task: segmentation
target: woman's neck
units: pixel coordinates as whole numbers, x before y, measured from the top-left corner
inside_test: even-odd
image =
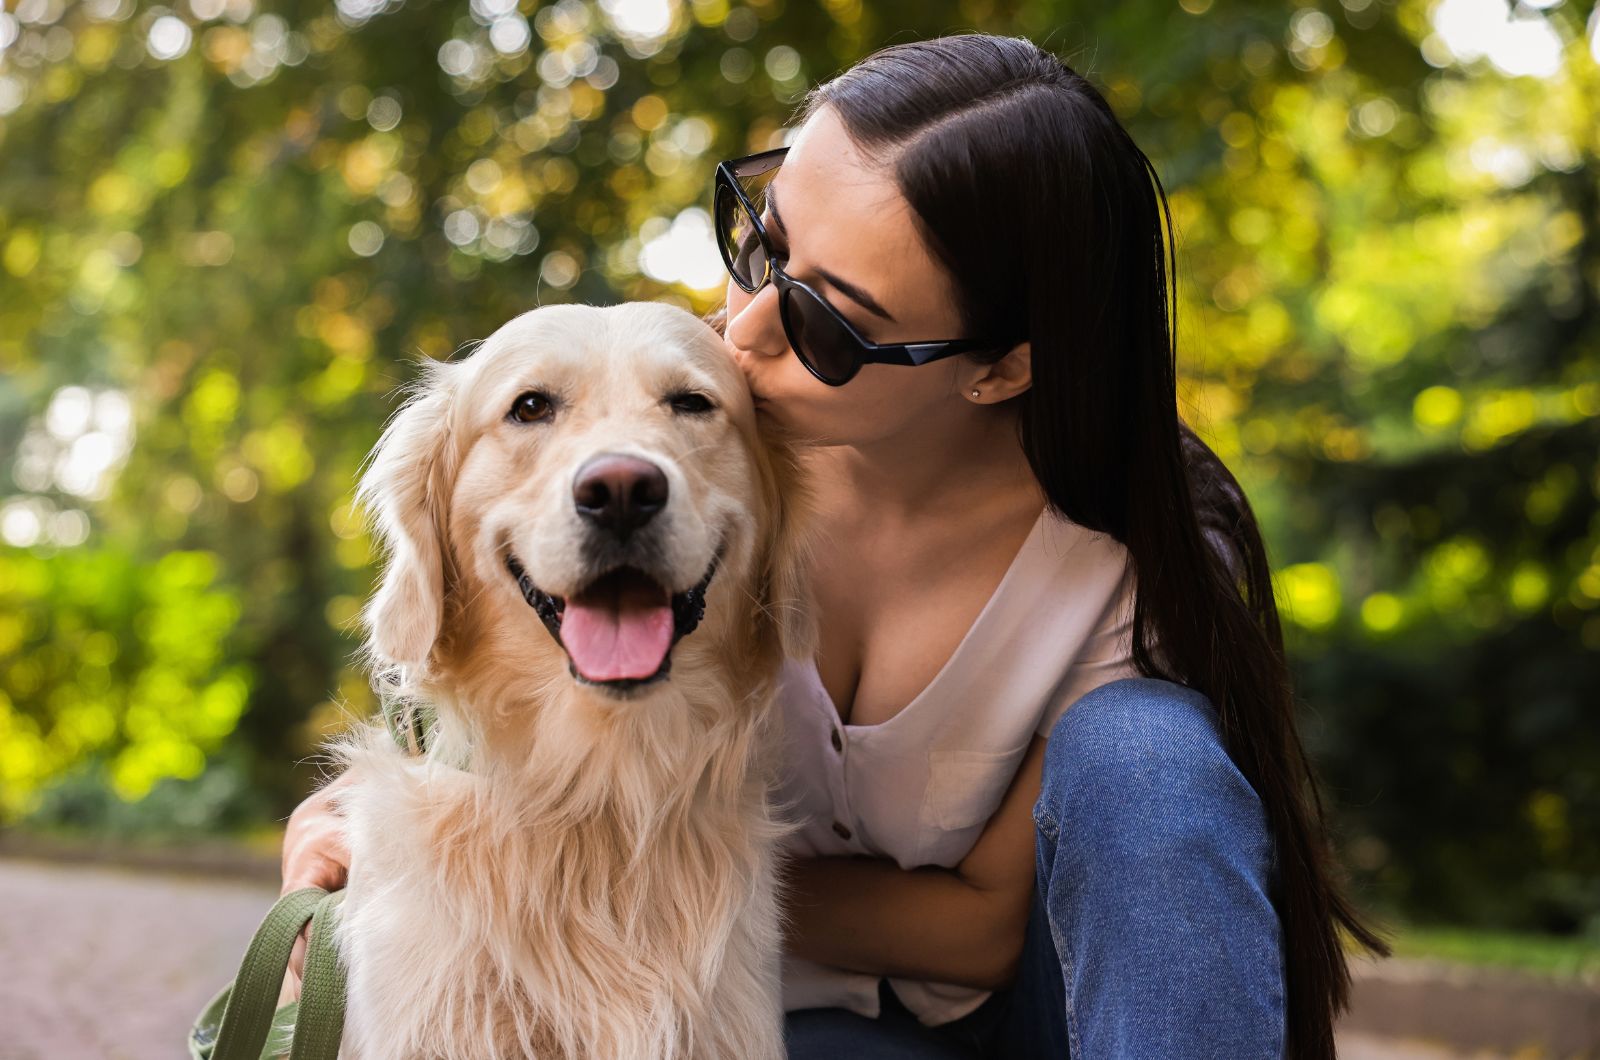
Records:
[[[821,509],[830,513],[872,513],[873,521],[881,525],[913,524],[957,512],[994,511],[997,504],[1006,511],[1016,506],[1043,508],[1046,499],[1020,446],[1013,417],[994,408],[953,430],[950,423],[929,423],[912,431],[863,443],[822,447],[808,452]]]

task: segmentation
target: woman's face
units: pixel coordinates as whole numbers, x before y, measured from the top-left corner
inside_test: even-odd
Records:
[[[785,272],[813,287],[868,340],[881,343],[963,338],[951,278],[926,247],[889,166],[871,164],[859,153],[834,111],[824,106],[802,127],[768,189],[768,206],[762,220]],[[794,431],[800,439],[822,445],[857,445],[896,435],[911,425],[945,422],[975,409],[963,384],[986,371],[960,355],[918,366],[867,364],[845,386],[832,387],[815,378],[792,352],[780,322],[777,291],[770,282],[752,296],[729,279],[725,337],[732,356],[744,372],[761,411]]]

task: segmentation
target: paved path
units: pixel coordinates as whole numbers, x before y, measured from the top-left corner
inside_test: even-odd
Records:
[[[184,1055],[185,1034],[195,1015],[232,975],[257,925],[278,894],[274,884],[91,865],[0,858],[0,1060],[166,1060]],[[1572,1055],[1568,1052],[1456,1051],[1434,1042],[1398,1040],[1427,1010],[1452,1021],[1468,1018],[1468,1014],[1408,994],[1400,965],[1382,973],[1358,971],[1356,1014],[1338,1038],[1343,1060],[1455,1060],[1465,1057]],[[1462,998],[1480,1008],[1482,999]]]
[[[1411,1048],[1418,1059],[1456,1055],[1437,1050],[1452,1042],[1468,1057],[1600,1058],[1600,982],[1552,979],[1517,969],[1462,966],[1434,960],[1392,958],[1384,961],[1353,961],[1352,1010],[1343,1028],[1352,1038],[1355,1030],[1380,1042],[1406,1036],[1422,1040]]]
[[[273,885],[105,868],[0,860],[0,1060],[165,1060],[185,1056],[185,1035],[195,1015],[231,977],[258,923],[277,896]]]

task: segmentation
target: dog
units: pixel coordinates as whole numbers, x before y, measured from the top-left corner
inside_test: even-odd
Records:
[[[424,361],[422,377],[379,437],[355,493],[386,556],[379,585],[362,612],[364,660],[389,703],[429,704],[438,716],[425,756],[404,753],[378,721],[362,721],[328,745],[351,782],[338,801],[352,862],[333,938],[349,973],[343,1055],[366,1060],[393,1058],[724,1058],[746,1060],[783,1057],[778,843],[790,828],[770,802],[776,680],[784,657],[807,658],[816,644],[805,588],[807,492],[797,448],[755,412],[744,379],[711,326],[669,304],[631,303],[604,308],[561,304],[523,312],[459,361]]]

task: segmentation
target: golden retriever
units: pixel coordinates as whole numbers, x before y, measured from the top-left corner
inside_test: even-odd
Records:
[[[714,331],[688,312],[662,304],[609,306],[553,305],[518,315],[460,362],[425,362],[422,379],[381,435],[356,491],[388,556],[379,586],[363,613],[367,655],[382,695],[436,708],[438,720],[426,756],[403,754],[379,722],[366,721],[328,746],[352,781],[340,800],[352,863],[335,938],[350,972],[344,1055],[360,1058],[781,1058],[780,927],[775,855],[786,826],[769,801],[772,700],[783,656],[806,657],[816,636],[804,595],[806,493],[795,448],[757,420],[745,382]]]

